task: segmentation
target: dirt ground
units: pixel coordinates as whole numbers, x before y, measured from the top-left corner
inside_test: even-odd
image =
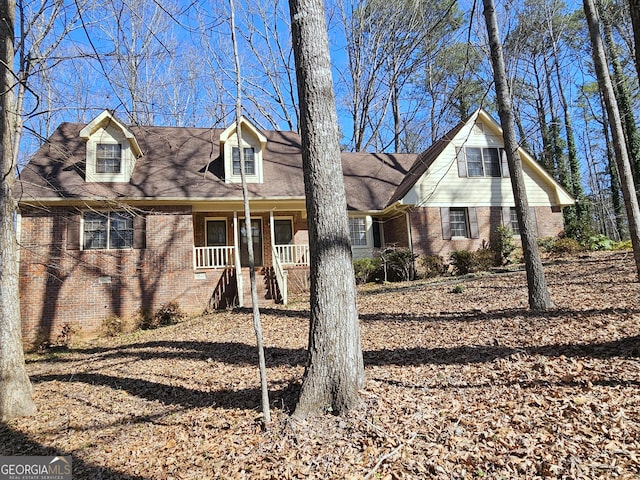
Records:
[[[261,426],[259,379],[251,316],[245,312],[223,312],[171,326],[73,346],[70,350],[28,356],[28,366],[38,408],[37,415],[0,426],[0,455],[72,455],[74,479],[230,479],[287,478],[384,479],[640,478],[640,292],[631,252],[592,254],[546,262],[545,272],[556,310],[538,314],[527,310],[526,278],[522,271],[473,277],[360,287],[358,297],[367,381],[360,408],[343,417],[327,416],[296,422],[290,416],[303,371],[308,324],[305,299],[262,312],[273,421],[266,432]]]

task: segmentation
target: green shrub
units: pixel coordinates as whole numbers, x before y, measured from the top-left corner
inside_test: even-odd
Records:
[[[538,247],[544,252],[554,255],[569,255],[577,253],[585,249],[578,241],[573,238],[563,236],[561,237],[546,237],[537,240]]]
[[[467,250],[456,250],[450,254],[450,258],[451,264],[456,275],[465,275],[469,273],[473,270],[473,253]]]
[[[372,282],[380,282],[383,274],[381,267],[382,262],[380,258],[361,258],[353,261],[356,283],[361,284]]]
[[[459,250],[452,252],[450,256],[451,264],[456,275],[465,275],[471,273],[490,270],[495,264],[495,254],[491,249],[481,248],[475,252],[471,252],[466,250]]]
[[[458,284],[457,283],[450,291],[451,293],[460,294],[464,292],[465,290],[465,289],[464,285]]]
[[[383,271],[385,281],[408,281],[414,279],[414,262],[417,256],[412,253],[410,249],[404,248],[388,247],[378,253]]]
[[[496,262],[495,252],[490,249],[480,249],[472,253],[472,272],[488,271],[495,266]]]
[[[420,264],[422,268],[424,274],[426,278],[433,278],[442,275],[446,272],[446,267],[444,261],[442,257],[438,255],[427,255],[420,258]]]
[[[538,238],[537,241],[538,246],[540,250],[546,253],[551,253],[553,248],[553,246],[556,240],[556,238],[552,237],[545,237],[541,238]]]
[[[625,240],[627,241],[616,242],[613,246],[613,250],[630,250],[632,249],[632,245],[631,240]]]
[[[594,251],[608,250],[612,250],[614,246],[614,242],[610,238],[602,234],[589,237],[584,243],[583,241],[583,246],[589,250]]]
[[[567,237],[563,237],[555,240],[552,246],[551,251],[552,254],[559,255],[574,254],[583,250],[583,248],[578,241],[572,238]]]
[[[491,246],[496,258],[496,263],[500,265],[505,265],[512,262],[512,255],[516,248],[516,245],[513,239],[513,232],[510,227],[502,226],[498,226],[495,233]]]

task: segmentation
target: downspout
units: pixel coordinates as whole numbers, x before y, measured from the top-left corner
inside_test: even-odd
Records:
[[[21,251],[21,239],[22,221],[22,217],[21,213],[17,212],[16,215],[16,226],[17,252],[17,256],[16,254],[18,265],[20,265]]]

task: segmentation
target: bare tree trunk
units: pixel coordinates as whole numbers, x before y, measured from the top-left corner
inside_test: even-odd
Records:
[[[529,299],[529,305],[532,310],[547,310],[554,307],[547,288],[544,272],[537,245],[525,188],[521,160],[518,154],[518,147],[515,131],[513,113],[510,94],[507,82],[504,61],[493,0],[483,0],[484,8],[484,15],[488,32],[499,114],[504,137],[504,142],[510,174],[517,215],[520,227],[520,231],[527,275]]]
[[[0,149],[0,165],[2,176],[0,180],[0,421],[6,422],[18,416],[34,414],[35,406],[32,397],[32,387],[26,372],[22,345],[18,282],[19,277],[17,243],[14,225],[15,206],[13,196],[13,192],[17,154],[14,141],[15,130],[17,125],[13,102],[13,87],[16,83],[11,66],[14,58],[14,43],[15,0],[0,0],[0,93]]]
[[[264,425],[268,425],[271,421],[265,358],[257,289],[255,267],[255,260],[253,248],[253,239],[248,191],[245,172],[245,163],[241,124],[242,110],[242,86],[240,70],[240,65],[235,30],[235,13],[233,0],[229,0],[231,15],[231,31],[234,55],[236,75],[236,132],[238,143],[238,152],[239,156],[245,218],[245,224],[250,275],[250,283],[254,329],[256,337],[259,363],[259,370],[261,382],[261,399]]]
[[[635,60],[636,70],[640,80],[640,0],[628,0],[630,11],[632,23],[634,39],[635,53]]]
[[[604,16],[603,21],[604,44],[609,52],[609,58],[613,74],[612,80],[619,110],[621,115],[623,130],[625,136],[628,154],[634,178],[637,193],[640,186],[640,135],[636,124],[631,97],[628,90],[624,72],[618,56],[618,48],[614,41],[611,23],[611,19]]]
[[[355,294],[355,287],[340,150],[339,132],[333,87],[323,4],[323,0],[289,0],[292,23],[292,33],[301,117],[302,151],[308,221],[311,263],[310,321],[308,358],[295,416],[305,417],[324,412],[341,413],[357,405],[359,401],[358,390],[364,386],[364,371]]]
[[[602,39],[597,11],[592,0],[583,0],[584,8],[589,29],[593,58],[600,89],[603,95],[611,129],[613,144],[620,182],[628,218],[629,230],[632,243],[637,272],[640,277],[640,211],[634,185],[630,161],[626,146],[622,122],[609,72]]]

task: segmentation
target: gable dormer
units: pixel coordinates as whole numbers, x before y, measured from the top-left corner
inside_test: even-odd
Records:
[[[235,123],[224,131],[220,136],[220,146],[221,156],[223,157],[226,183],[241,183],[240,158],[240,148],[242,148],[244,153],[245,175],[247,183],[263,183],[263,153],[265,149],[267,141],[265,136],[250,122],[243,117],[240,119],[241,127],[242,145],[239,145]]]
[[[105,110],[80,131],[80,136],[86,143],[86,163],[85,182],[129,182],[137,159],[143,154],[135,137],[128,128],[115,117],[112,112]]]

